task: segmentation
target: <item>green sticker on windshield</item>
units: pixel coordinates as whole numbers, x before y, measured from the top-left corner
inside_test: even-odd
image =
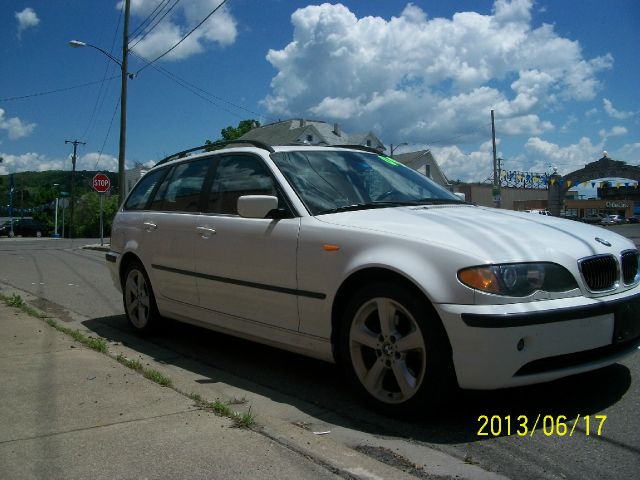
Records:
[[[389,164],[393,166],[398,166],[402,164],[398,162],[392,158],[386,156],[380,155],[378,155],[378,158]]]

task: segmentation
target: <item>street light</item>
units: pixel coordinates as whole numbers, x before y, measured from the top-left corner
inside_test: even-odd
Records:
[[[125,5],[123,33],[122,60],[120,61],[103,49],[94,45],[84,42],[76,40],[70,40],[69,45],[74,48],[90,47],[95,49],[103,54],[120,66],[121,72],[121,102],[120,133],[118,162],[118,203],[121,204],[126,196],[127,190],[125,179],[126,120],[127,92],[127,80],[129,76],[127,71],[128,63],[128,35],[130,0],[124,0]]]
[[[73,48],[77,48],[88,47],[96,49],[109,58],[117,64],[122,68],[122,62],[108,52],[101,48],[92,44],[76,40],[72,40],[67,43]]]

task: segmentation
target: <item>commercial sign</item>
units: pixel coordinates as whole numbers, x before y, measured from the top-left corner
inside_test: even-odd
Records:
[[[620,201],[609,201],[607,202],[606,203],[606,208],[626,208],[628,207],[627,203]]]

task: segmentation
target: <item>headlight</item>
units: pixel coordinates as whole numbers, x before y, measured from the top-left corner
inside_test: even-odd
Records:
[[[553,263],[520,263],[514,264],[489,265],[466,268],[458,272],[458,279],[465,285],[484,292],[499,295],[517,297],[526,297],[538,291],[557,292],[563,292],[578,288],[577,282],[568,270],[561,266]]]

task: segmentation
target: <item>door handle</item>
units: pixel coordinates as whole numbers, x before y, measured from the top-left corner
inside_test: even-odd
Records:
[[[150,221],[145,221],[143,224],[145,230],[149,232],[153,230],[157,229],[157,224],[154,223]]]
[[[196,229],[199,235],[203,238],[210,238],[211,236],[216,234],[216,230],[214,228],[202,226],[197,226]]]

